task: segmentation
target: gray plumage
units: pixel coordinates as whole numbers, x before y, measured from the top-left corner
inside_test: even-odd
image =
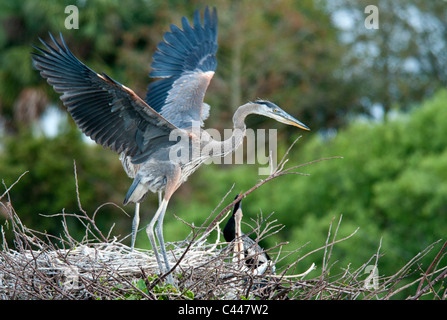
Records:
[[[145,199],[149,191],[159,194],[159,207],[146,230],[161,272],[170,271],[167,254],[165,249],[162,229],[164,215],[170,198],[180,185],[205,161],[211,157],[224,156],[234,151],[242,142],[245,135],[245,118],[250,114],[258,114],[308,130],[306,126],[286,113],[273,103],[263,100],[250,102],[238,108],[233,116],[234,130],[233,135],[225,141],[216,141],[202,128],[203,122],[209,115],[209,106],[202,101],[217,65],[215,54],[217,49],[217,13],[206,8],[202,25],[199,12],[195,11],[192,26],[186,18],[182,18],[182,29],[172,25],[154,55],[150,76],[160,78],[149,85],[145,101],[137,96],[133,91],[104,74],[98,74],[78,60],[70,51],[61,35],[59,44],[50,33],[51,45],[41,40],[46,49],[35,47],[38,52],[31,55],[34,65],[55,91],[62,94],[60,98],[79,128],[97,143],[117,152],[128,176],[134,179],[124,200],[124,204],[131,202],[136,203],[131,246],[133,250],[139,223],[139,203]],[[164,261],[164,266],[158,253],[154,229]],[[168,281],[172,283],[172,278],[168,275]]]

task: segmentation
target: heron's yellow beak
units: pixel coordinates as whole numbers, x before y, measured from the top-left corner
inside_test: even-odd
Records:
[[[304,130],[310,131],[310,128],[305,125],[299,121],[295,119],[295,121],[288,121],[288,124],[292,125]]]
[[[290,115],[286,112],[280,108],[276,106],[275,108],[266,114],[265,113],[261,113],[261,114],[266,115],[279,122],[289,125],[295,126],[304,130],[310,131],[310,128],[308,127],[304,124]]]
[[[298,120],[288,114],[284,112],[285,113],[283,116],[283,121],[280,122],[282,122],[289,125],[295,126],[301,129],[305,130],[310,131],[310,128]]]

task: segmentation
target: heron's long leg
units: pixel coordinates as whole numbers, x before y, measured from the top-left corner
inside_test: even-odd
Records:
[[[148,235],[151,240],[155,243],[153,232],[153,228],[156,221],[157,225],[155,229],[160,248],[165,264],[167,271],[170,271],[170,267],[169,262],[166,251],[163,234],[163,221],[167,206],[171,196],[177,190],[178,186],[178,182],[180,178],[180,166],[174,166],[167,176],[167,182],[164,197],[161,201],[159,208],[151,223],[150,233],[148,230]],[[169,274],[167,279],[169,283],[173,283],[171,274]],[[157,258],[160,266],[161,265],[159,255]],[[159,201],[161,198],[161,192],[159,192]],[[160,268],[161,273],[163,269]]]
[[[166,210],[167,205],[167,201],[163,200],[160,205],[148,226],[147,225],[146,231],[152,247],[155,256],[158,264],[159,265],[159,269],[161,274],[164,273],[164,268],[158,252],[157,244],[155,239],[154,232],[154,227],[158,220],[162,212]],[[162,246],[162,244],[159,245]]]
[[[163,234],[163,221],[166,210],[168,203],[168,199],[164,198],[162,201],[162,206],[161,204],[162,209],[157,219],[157,224],[155,228],[155,232],[160,246],[160,250],[164,260],[166,269],[166,272],[170,271],[170,266],[165,246]],[[168,283],[174,284],[173,283],[173,282],[171,274],[169,274],[167,278]]]
[[[132,225],[132,229],[131,246],[131,252],[135,251],[134,250],[135,242],[139,224],[140,220],[139,210],[140,208],[140,203],[136,203],[135,206],[135,213]]]
[[[165,247],[164,239],[163,234],[163,224],[164,216],[166,212],[166,207],[165,208],[162,212],[161,212],[157,222],[157,224],[155,228],[155,232],[159,243],[160,245],[160,250],[163,256],[164,262],[165,262],[166,270],[168,271],[170,270],[170,266]],[[168,201],[166,199],[166,206],[167,206]]]
[[[157,224],[155,228],[155,233],[157,237],[158,241],[160,245],[160,250],[162,253],[167,271],[171,270],[170,269],[169,261],[167,257],[167,254],[165,249],[163,233],[163,226],[164,216],[166,212],[166,209],[160,213],[160,215],[157,220]],[[163,200],[161,191],[160,190],[158,194],[159,196],[159,204],[161,207],[161,204]],[[166,198],[166,202],[170,200]],[[166,207],[167,207],[167,203],[166,203]]]

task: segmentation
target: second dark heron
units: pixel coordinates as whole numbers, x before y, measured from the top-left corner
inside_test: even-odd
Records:
[[[241,223],[243,215],[241,200],[234,205],[232,214],[228,220],[223,230],[224,237],[227,242],[234,242],[234,251],[239,260],[241,260],[254,274],[261,275],[266,271],[268,267],[271,267],[274,272],[275,268],[271,259],[267,253],[263,250],[257,242],[241,231]],[[239,196],[238,194],[235,199]]]
[[[202,127],[211,107],[203,102],[206,90],[216,69],[217,33],[217,13],[206,8],[202,22],[199,11],[195,11],[192,26],[186,17],[182,17],[182,29],[174,25],[164,35],[164,41],[160,42],[153,57],[151,77],[159,79],[150,83],[145,100],[137,96],[132,90],[103,74],[98,74],[78,60],[70,51],[62,37],[60,43],[51,36],[52,46],[41,40],[46,49],[36,48],[40,53],[33,53],[34,65],[55,91],[62,94],[60,98],[80,129],[97,143],[118,153],[128,175],[134,179],[124,200],[124,204],[131,202],[136,204],[132,233],[132,250],[139,222],[139,205],[150,191],[159,195],[159,206],[146,230],[161,273],[168,272],[170,268],[163,237],[163,219],[171,196],[203,162],[212,157],[222,157],[234,151],[242,142],[246,132],[245,119],[249,114],[260,114],[284,123],[308,130],[306,126],[269,101],[261,100],[246,103],[238,108],[233,116],[234,130],[231,137],[223,141],[215,141]],[[164,265],[158,253],[155,234],[159,243]]]

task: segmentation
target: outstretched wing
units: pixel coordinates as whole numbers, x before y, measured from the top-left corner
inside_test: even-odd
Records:
[[[171,31],[164,34],[164,41],[160,42],[154,55],[149,76],[162,79],[154,81],[149,85],[145,101],[163,116],[179,128],[191,127],[191,121],[198,121],[203,125],[203,120],[207,118],[209,113],[209,106],[203,103],[204,95],[217,66],[216,54],[217,48],[217,13],[215,7],[211,13],[207,6],[205,10],[202,26],[199,11],[195,11],[192,27],[186,17],[182,17],[182,26],[183,30],[171,24]]]
[[[109,148],[118,153],[122,153],[132,157],[134,163],[142,162],[160,147],[176,143],[169,141],[169,135],[176,127],[151,108],[131,90],[110,78],[106,74],[101,75],[90,69],[76,58],[67,47],[61,34],[61,46],[50,33],[53,46],[40,39],[47,50],[35,47],[40,53],[31,53],[34,65],[55,91],[62,94],[60,98],[80,129],[97,143]]]

